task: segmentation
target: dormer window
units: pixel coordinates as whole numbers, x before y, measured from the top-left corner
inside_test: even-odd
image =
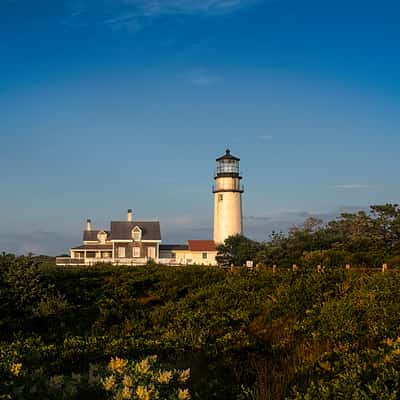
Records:
[[[132,237],[135,242],[137,242],[141,241],[142,234],[142,230],[137,226],[135,226],[132,231]]]
[[[97,237],[98,241],[103,244],[106,243],[107,237],[107,233],[104,231],[100,231],[99,233],[98,231]]]

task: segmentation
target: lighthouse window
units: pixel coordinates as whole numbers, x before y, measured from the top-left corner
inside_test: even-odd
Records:
[[[239,174],[239,162],[234,160],[222,160],[217,163],[217,173],[222,173],[222,174],[226,173],[231,174]]]
[[[218,196],[218,200],[221,201],[223,200],[223,194],[219,194]]]

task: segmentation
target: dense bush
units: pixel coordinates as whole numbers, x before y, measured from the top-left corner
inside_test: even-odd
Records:
[[[399,398],[400,332],[400,272],[389,268],[388,272],[365,272],[326,267],[323,273],[304,267],[295,272],[279,267],[275,274],[270,268],[251,271],[239,268],[227,271],[212,267],[167,267],[163,266],[123,267],[104,266],[58,268],[48,262],[32,257],[18,257],[3,255],[0,260],[0,398],[52,399],[153,398],[167,399],[184,398],[199,399],[258,399]],[[122,363],[130,379],[110,373],[110,359],[117,360],[138,360]],[[152,373],[143,379],[137,374],[137,362],[144,359],[150,360]],[[162,387],[156,382],[162,372],[171,371],[170,386]],[[177,371],[191,370],[190,382],[180,385]],[[94,376],[94,364],[101,384],[96,386],[88,383]],[[106,377],[113,390],[103,390]],[[131,379],[133,386],[124,385]]]

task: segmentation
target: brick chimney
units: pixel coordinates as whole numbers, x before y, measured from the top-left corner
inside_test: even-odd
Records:
[[[89,219],[87,219],[86,224],[86,231],[91,231],[91,220]]]

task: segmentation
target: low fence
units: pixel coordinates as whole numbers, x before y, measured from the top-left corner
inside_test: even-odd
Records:
[[[142,259],[122,259],[102,258],[84,259],[65,257],[56,257],[56,265],[63,266],[92,266],[98,264],[108,264],[126,266],[138,266],[147,264],[151,259],[144,258]],[[293,264],[291,268],[284,267],[280,267],[276,264],[271,267],[268,267],[262,264],[256,264],[254,267],[253,264],[247,264],[247,270],[272,270],[273,274],[279,271],[289,271],[296,272],[300,270],[307,270],[309,271],[313,269],[318,273],[322,273],[327,269],[322,265],[318,265],[314,268],[304,267],[300,267],[296,264]],[[380,267],[354,267],[347,263],[343,269],[347,271],[366,272],[380,272],[384,273],[389,271],[388,265],[384,264]],[[181,266],[189,265],[180,263],[174,258],[162,258],[154,261],[160,265]],[[225,266],[226,269],[234,269],[238,266]]]
[[[322,273],[326,270],[325,266],[321,265],[317,265],[317,266],[313,268],[305,267],[300,267],[296,264],[292,264],[292,268],[279,268],[275,263],[272,267],[267,267],[261,264],[257,264],[254,267],[252,264],[248,264],[246,269],[253,270],[261,270],[272,269],[272,272],[276,272],[279,270],[285,270],[289,271],[296,272],[300,270],[308,270],[315,269],[317,273]],[[353,267],[347,263],[343,269],[347,271],[368,272],[385,272],[389,271],[388,265],[386,263],[379,267]],[[233,268],[235,267],[230,267]]]

